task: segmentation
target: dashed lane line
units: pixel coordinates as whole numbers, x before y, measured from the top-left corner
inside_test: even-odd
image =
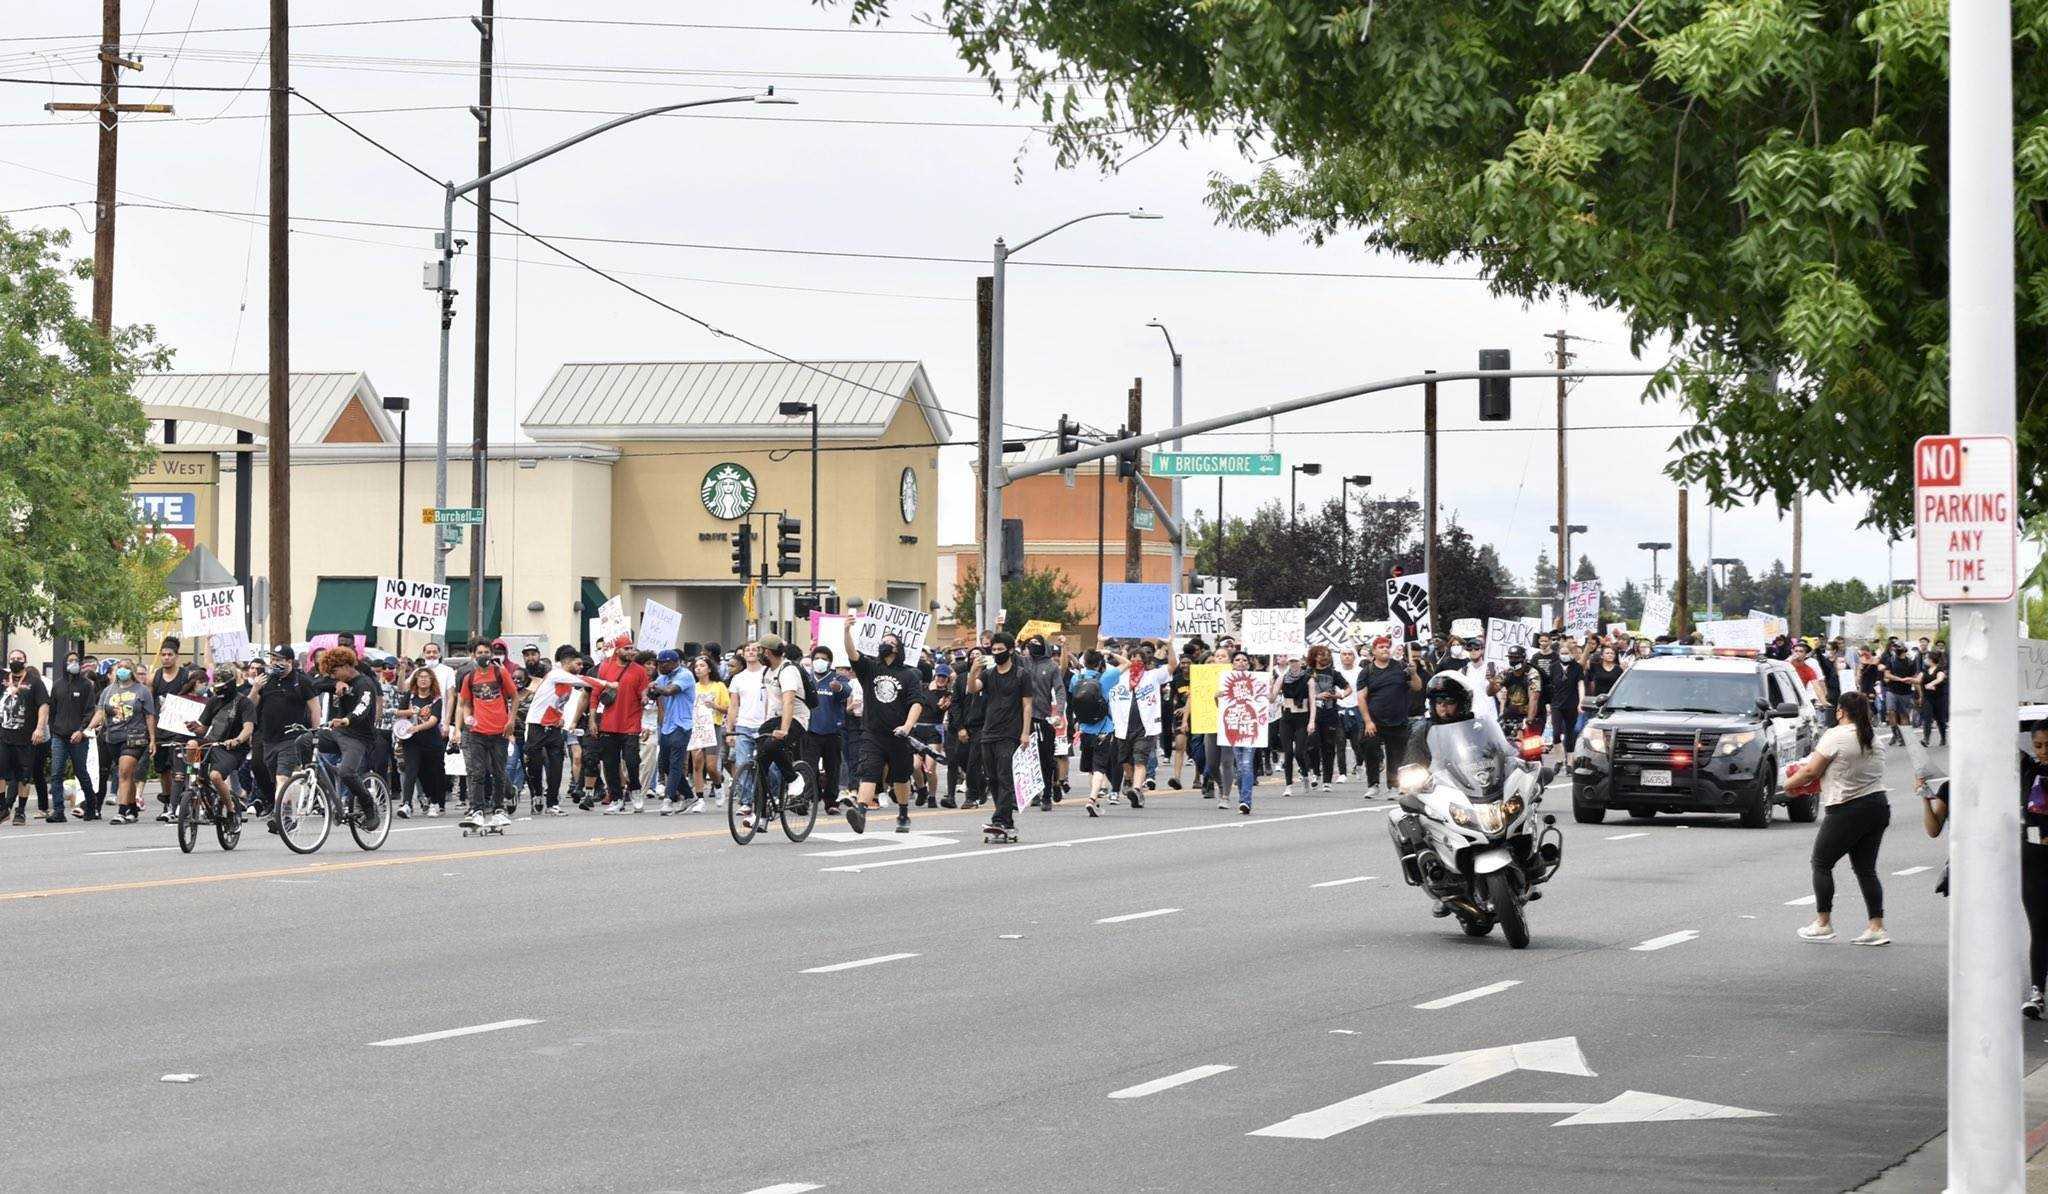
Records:
[[[511,1019],[500,1021],[371,1042],[369,1047],[391,1047],[406,1046],[539,1024],[541,1020],[531,1019]]]
[[[1653,952],[1690,941],[1700,936],[1699,930],[1682,930],[1647,940],[1630,948],[1632,952]]]
[[[1504,991],[1520,984],[1521,980],[1504,980],[1498,982],[1414,1005],[1415,1010],[1441,1010]]]
[[[1248,829],[1303,820],[1346,816],[1386,811],[1382,808],[1350,808],[1321,812],[1246,820],[1242,819],[1199,825],[1024,844],[992,845],[977,849],[939,854],[924,854],[910,857],[823,868],[825,872],[855,873],[884,868],[972,858],[993,858],[1011,856],[1038,850],[1061,848],[1178,834]]]
[[[1784,906],[1792,907],[1799,906],[1809,906],[1817,904],[1817,896],[1810,894],[1784,902]]]
[[[1634,832],[1607,836],[1603,840],[1612,841],[1621,841],[1636,838],[1641,838],[1649,835],[1645,832]]]
[[[1370,881],[1378,877],[1369,875],[1364,875],[1316,883],[1311,885],[1311,889],[1331,888]]]
[[[1209,1077],[1234,1070],[1236,1066],[1215,1064],[1196,1067],[1112,1092],[1106,1097],[1116,1100],[1125,1100],[1141,1098],[1191,1083]]]
[[[1183,911],[1178,908],[1161,908],[1141,912],[1125,914],[1098,919],[1094,923],[1100,925],[1121,923],[1170,915]]]
[[[810,968],[799,972],[805,974],[818,974],[833,973],[919,957],[918,953],[905,952],[867,958]]]
[[[1892,872],[1895,877],[1905,877],[1929,871],[1933,868],[1929,866],[1921,865],[1906,868]]]

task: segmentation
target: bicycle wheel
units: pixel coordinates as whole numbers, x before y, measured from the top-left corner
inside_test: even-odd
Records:
[[[799,761],[794,768],[803,781],[801,794],[791,796],[785,789],[781,795],[779,816],[785,834],[792,843],[801,843],[809,836],[817,822],[819,805],[823,802],[818,792],[816,775],[810,764]]]
[[[350,832],[360,848],[366,851],[374,851],[384,844],[390,834],[393,816],[389,791],[382,776],[374,773],[366,773],[362,778],[365,790],[369,793],[376,820],[373,826],[364,827],[362,809],[353,810],[355,815],[349,818]],[[350,799],[344,794],[340,799]]]
[[[292,778],[278,794],[275,809],[280,835],[289,850],[299,854],[310,854],[322,848],[331,830],[333,814],[332,803],[321,785],[309,774],[300,774]]]
[[[238,844],[241,833],[241,815],[238,803],[233,798],[217,802],[214,823],[219,844],[224,852],[233,851]]]
[[[189,854],[195,849],[198,836],[198,816],[195,800],[189,792],[181,792],[175,797],[177,804],[175,815],[177,843],[182,852]]]
[[[733,791],[728,798],[726,808],[729,831],[737,844],[744,845],[749,843],[757,833],[762,822],[762,818],[755,816],[743,823],[741,815],[742,803],[737,792]],[[756,805],[761,804],[757,793]]]

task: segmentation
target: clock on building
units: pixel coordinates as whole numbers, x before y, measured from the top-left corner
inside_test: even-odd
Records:
[[[919,493],[919,483],[914,469],[907,467],[902,470],[899,485],[899,502],[902,519],[906,524],[914,522],[918,511]]]

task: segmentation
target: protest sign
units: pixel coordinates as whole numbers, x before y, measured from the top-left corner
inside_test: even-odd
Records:
[[[1015,749],[1012,760],[1013,779],[1016,803],[1020,808],[1044,794],[1045,786],[1039,753],[1037,736],[1035,732],[1029,741]]]
[[[239,585],[187,591],[180,598],[183,633],[189,638],[229,632],[243,632],[246,628],[244,589]]]
[[[1221,594],[1191,593],[1172,595],[1171,636],[1177,642],[1198,637],[1213,646],[1220,636],[1229,634],[1231,629],[1230,617],[1225,599]]]
[[[924,645],[931,625],[931,614],[871,599],[865,606],[860,620],[851,630],[855,644],[863,655],[872,656],[878,654],[883,636],[894,633],[902,642],[904,659],[913,660]]]
[[[1670,635],[1674,607],[1671,596],[1661,593],[1654,593],[1646,596],[1639,625],[1640,636],[1653,640]]]
[[[1326,588],[1304,613],[1305,637],[1308,643],[1322,645],[1335,649],[1349,644],[1348,630],[1357,613],[1353,603],[1334,597],[1332,588]]]
[[[644,603],[637,645],[643,650],[659,651],[675,649],[680,631],[681,616],[679,612],[651,598],[647,598]]]
[[[611,597],[598,608],[593,624],[593,643],[601,642],[608,646],[614,644],[620,636],[630,636],[631,629],[622,594]]]
[[[244,633],[238,630],[212,634],[209,644],[209,649],[215,663],[237,663],[246,662],[256,657],[254,648]]]
[[[1764,624],[1767,636],[1772,637],[1789,634],[1789,623],[1786,618],[1763,611],[1749,610],[1746,617]]]
[[[1189,733],[1197,735],[1218,733],[1218,697],[1221,678],[1227,667],[1221,664],[1198,664],[1189,668]]]
[[[199,701],[176,695],[169,695],[164,698],[158,710],[158,730],[160,734],[170,734],[182,737],[192,737],[192,731],[188,729],[188,723],[200,722],[204,714],[204,705]]]
[[[847,643],[846,629],[848,621],[846,616],[812,611],[808,617],[812,647],[823,646],[832,651],[835,664],[844,665],[850,658]]]
[[[372,612],[372,625],[431,635],[441,633],[445,627],[451,603],[452,586],[381,576],[377,580],[376,594]]]
[[[1297,656],[1305,654],[1307,647],[1302,609],[1297,608],[1246,609],[1241,612],[1241,644],[1244,650],[1252,654],[1282,654]]]
[[[1708,645],[1718,647],[1762,651],[1768,643],[1767,626],[1761,621],[1744,618],[1715,621],[1701,623],[1698,628]]]
[[[1164,583],[1112,583],[1102,585],[1098,638],[1165,638],[1172,633],[1172,586]]]
[[[1567,632],[1575,636],[1582,636],[1595,633],[1599,630],[1599,611],[1601,596],[1601,583],[1597,581],[1575,581],[1570,585],[1566,617]]]
[[[1455,639],[1464,640],[1483,637],[1484,631],[1484,624],[1481,619],[1473,617],[1455,619],[1450,626],[1450,636]]]
[[[1432,612],[1430,606],[1427,573],[1415,573],[1389,578],[1386,583],[1389,617],[1402,623],[1405,638],[1411,640],[1425,639],[1433,635]]]
[[[1063,628],[1060,623],[1039,619],[1026,621],[1016,636],[1020,643],[1036,635],[1044,636],[1050,644],[1053,635],[1061,633]]]
[[[1497,665],[1504,670],[1508,665],[1508,651],[1519,646],[1526,651],[1533,649],[1535,629],[1519,620],[1488,618],[1486,626],[1486,641],[1484,662]]]
[[[1229,747],[1260,747],[1266,745],[1268,708],[1271,704],[1271,678],[1262,673],[1233,671],[1223,674],[1219,685],[1218,718],[1225,745]]]

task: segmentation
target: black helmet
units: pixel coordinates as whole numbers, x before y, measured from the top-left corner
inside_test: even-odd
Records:
[[[1527,661],[1527,650],[1520,646],[1509,647],[1506,655],[1507,661],[1512,666],[1520,666]]]
[[[1427,686],[1427,692],[1431,721],[1439,724],[1468,719],[1472,716],[1473,694],[1465,678],[1456,672],[1440,672],[1431,678]],[[1454,710],[1451,716],[1445,717],[1437,714],[1436,705],[1441,702],[1451,702]]]

